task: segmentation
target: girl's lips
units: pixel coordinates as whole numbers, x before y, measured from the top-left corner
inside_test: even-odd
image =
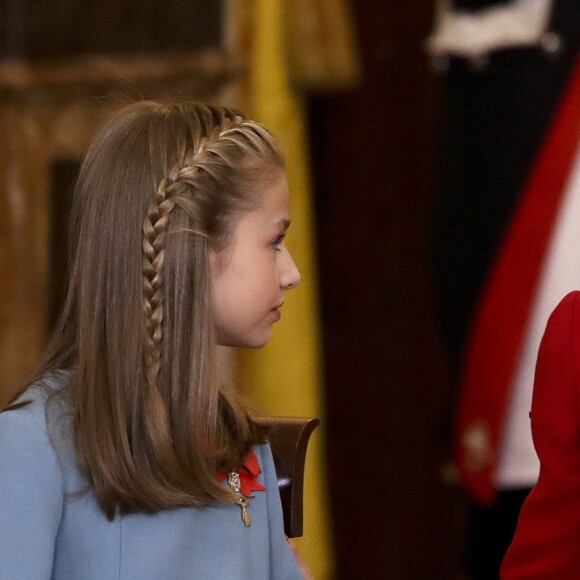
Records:
[[[274,314],[275,318],[276,321],[280,320],[281,316],[281,312],[279,308],[279,307],[271,310],[272,313]]]

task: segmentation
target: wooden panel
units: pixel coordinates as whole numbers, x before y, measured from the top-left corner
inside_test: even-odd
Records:
[[[2,28],[0,39],[0,56],[40,59],[85,54],[120,54],[162,52],[177,50],[194,50],[221,45],[222,0],[216,0],[124,0],[100,0],[96,2],[88,0],[54,0],[50,2],[39,2],[35,0],[6,0],[0,4],[0,20]]]
[[[50,170],[51,176],[50,187],[49,222],[49,268],[47,331],[49,332],[54,327],[64,303],[68,289],[68,259],[69,253],[68,242],[69,220],[74,189],[80,167],[81,159],[58,159],[52,162]]]
[[[3,104],[0,110],[0,139],[2,151],[0,158],[0,197],[4,222],[0,234],[0,247],[8,249],[3,258],[3,278],[0,287],[0,367],[2,371],[1,392],[8,391],[22,380],[35,364],[44,343],[46,316],[44,301],[47,290],[47,224],[49,160],[49,153],[43,142],[43,131],[33,118],[20,114],[18,104]]]

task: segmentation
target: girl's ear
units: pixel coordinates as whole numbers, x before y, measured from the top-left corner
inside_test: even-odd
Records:
[[[229,240],[227,244],[218,249],[209,247],[208,251],[209,271],[212,277],[220,274],[227,266],[231,258],[234,244],[233,240]]]
[[[219,273],[223,266],[223,259],[221,256],[221,252],[217,251],[213,248],[209,248],[208,253],[209,272],[212,277]]]

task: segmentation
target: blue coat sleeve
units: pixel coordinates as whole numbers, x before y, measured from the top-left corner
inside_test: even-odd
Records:
[[[284,533],[282,508],[271,450],[269,445],[264,445],[260,447],[261,452],[262,466],[264,474],[264,481],[267,492],[268,512],[270,539],[271,580],[302,580],[303,577]]]
[[[15,580],[47,580],[51,577],[55,544],[63,507],[63,481],[59,462],[47,435],[43,409],[37,413],[32,409],[26,407],[0,413],[0,577]]]

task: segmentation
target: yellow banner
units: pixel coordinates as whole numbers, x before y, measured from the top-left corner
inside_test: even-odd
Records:
[[[290,83],[285,62],[282,23],[282,0],[253,0],[253,35],[250,61],[251,73],[245,93],[252,116],[272,130],[286,157],[287,173],[291,195],[291,211],[292,225],[287,236],[287,244],[302,275],[302,281],[298,288],[287,293],[282,320],[274,326],[271,341],[263,350],[239,352],[240,386],[257,410],[269,415],[290,416],[315,416],[322,419],[323,409],[322,401],[321,356],[315,254],[308,164],[309,160],[305,112],[303,100]],[[319,427],[312,437],[306,460],[304,538],[297,541],[301,553],[317,579],[329,579],[333,576],[326,487],[323,427]]]

